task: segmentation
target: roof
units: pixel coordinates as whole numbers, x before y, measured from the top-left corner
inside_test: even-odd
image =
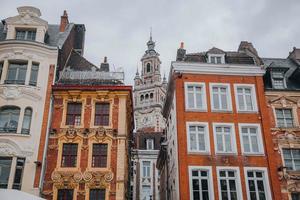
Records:
[[[266,68],[266,73],[264,77],[264,82],[266,90],[270,89],[275,90],[272,85],[271,75],[271,71],[278,70],[280,70],[284,72],[284,76],[286,81],[286,90],[296,90],[300,89],[300,78],[299,80],[300,74],[300,65],[296,63],[293,59],[287,58],[262,58],[262,60]]]
[[[70,69],[77,71],[81,71],[92,70],[94,68],[96,71],[97,67],[86,59],[80,54],[74,50],[72,50],[70,55],[67,61],[66,66],[66,67],[70,67]]]

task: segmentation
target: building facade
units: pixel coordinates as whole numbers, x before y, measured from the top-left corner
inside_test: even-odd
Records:
[[[165,122],[162,115],[162,109],[165,98],[167,83],[165,77],[162,80],[160,71],[161,67],[161,62],[158,54],[155,49],[155,43],[150,35],[150,39],[147,43],[147,49],[141,60],[142,63],[141,76],[138,70],[134,79],[134,89],[133,93],[134,99],[134,113],[136,129],[134,137],[134,145],[132,150],[131,175],[132,175],[130,187],[131,187],[131,199],[142,200],[154,199],[159,200],[159,174],[156,168],[156,162],[160,146],[160,141],[161,133],[165,126]]]
[[[280,199],[285,200],[296,200],[300,199],[300,176],[299,172],[300,168],[300,142],[299,138],[300,136],[299,121],[300,111],[299,107],[300,99],[300,81],[299,77],[300,67],[300,49],[294,48],[287,58],[263,58],[263,61],[266,68],[266,73],[264,77],[266,101],[268,107],[271,125],[271,135],[274,142],[274,147],[273,147],[277,157],[272,161],[275,163],[278,170],[277,174],[280,181],[282,194]]]
[[[74,24],[62,23],[57,25],[53,25],[42,19],[40,9],[32,7],[25,6],[18,8],[18,15],[4,19],[0,25],[0,188],[15,189],[21,190],[35,195],[39,195],[41,186],[41,176],[44,168],[43,161],[49,117],[51,86],[54,80],[59,57],[62,52],[66,52],[75,46],[69,40],[70,35],[76,35],[75,26]],[[64,18],[61,22],[67,21],[66,12]],[[63,47],[68,42],[69,48]],[[79,44],[78,49],[83,48]],[[65,60],[61,58],[61,64]]]
[[[96,199],[117,200],[122,200],[127,198],[129,151],[128,145],[133,128],[132,93],[132,88],[123,84],[124,75],[123,72],[110,72],[106,58],[99,69],[85,59],[77,52],[73,51],[68,60],[65,68],[60,74],[58,81],[53,87],[53,97],[54,101],[52,115],[52,120],[46,159],[46,171],[43,190],[43,195],[46,199],[61,200],[92,200]]]
[[[270,136],[270,124],[267,106],[265,101],[263,76],[265,72],[262,66],[262,62],[252,44],[242,41],[237,51],[224,51],[215,47],[205,52],[188,54],[182,45],[177,54],[177,59],[171,65],[166,101],[163,112],[166,122],[165,138],[158,160],[158,166],[164,173],[165,179],[161,179],[162,184],[166,184],[166,193],[162,195],[165,199],[191,199],[195,200],[202,199],[280,199],[280,186],[277,174],[277,167],[273,160],[276,156],[273,147],[273,142]]]

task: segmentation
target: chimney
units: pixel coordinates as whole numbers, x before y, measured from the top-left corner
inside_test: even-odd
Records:
[[[104,62],[100,64],[100,71],[105,72],[109,72],[109,63],[107,63],[107,57],[104,57]]]
[[[67,25],[69,24],[68,15],[66,10],[64,10],[64,12],[62,16],[61,17],[60,28],[60,32],[64,32]]]
[[[177,51],[176,61],[183,61],[186,54],[186,50],[184,48],[184,44],[185,43],[181,42],[180,47]]]
[[[254,47],[252,43],[247,41],[241,41],[240,46],[239,44],[238,52],[244,52],[248,55],[252,57],[256,61],[254,62],[258,65],[261,65],[262,63],[262,61],[259,56],[256,49]]]
[[[300,61],[300,49],[295,47],[293,47],[293,51],[291,52],[289,52],[289,54],[288,58],[293,59]]]

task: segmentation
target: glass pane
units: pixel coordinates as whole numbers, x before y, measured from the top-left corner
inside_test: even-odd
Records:
[[[205,151],[205,138],[204,134],[198,134],[198,140],[199,146],[199,150],[204,151]]]
[[[221,134],[219,134],[215,137],[217,137],[217,150],[220,151],[224,151],[223,148],[223,139]]]
[[[250,147],[249,138],[250,137],[246,136],[241,137],[243,138],[243,144],[245,153],[246,152],[250,152]]]
[[[204,190],[208,190],[208,181],[204,179],[201,180],[202,192]]]
[[[262,180],[258,180],[257,183],[258,191],[264,191],[264,184]]]
[[[218,94],[213,94],[213,108],[216,109],[220,109],[219,103],[219,99],[218,96],[219,98]]]
[[[197,145],[196,134],[194,134],[190,133],[190,149],[193,150],[197,150]]]
[[[196,94],[196,106],[197,108],[201,108],[203,104],[202,101],[202,95],[200,94]]]
[[[226,95],[222,94],[221,97],[221,99],[222,109],[226,110],[224,109],[228,109],[227,95],[225,94]]]
[[[11,167],[12,162],[12,158],[10,157],[0,157],[0,188],[6,189],[8,185],[8,183]]]
[[[220,180],[221,191],[222,190],[227,190],[227,185],[226,180]]]
[[[236,191],[236,187],[235,180],[229,180],[229,184],[231,192],[232,191]]]
[[[255,152],[259,152],[259,150],[257,136],[251,136],[252,151]]]
[[[225,138],[226,152],[231,152],[232,151],[231,136],[230,135],[226,135],[224,136]]]
[[[192,186],[193,190],[195,190],[199,191],[200,190],[199,185],[199,180],[197,179],[193,179],[192,182]]]
[[[192,93],[188,93],[188,107],[190,108],[194,108],[195,107],[194,98],[194,94]]]

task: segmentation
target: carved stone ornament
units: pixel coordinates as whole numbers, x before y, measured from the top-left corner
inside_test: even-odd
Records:
[[[77,135],[77,129],[76,129],[72,127],[70,128],[66,131],[66,137],[69,139],[74,139]]]
[[[16,156],[29,157],[33,155],[33,151],[29,151],[22,149],[14,142],[8,139],[1,139],[0,142],[0,155],[3,156]]]
[[[300,144],[300,136],[299,136],[293,131],[286,131],[284,132],[278,131],[274,132],[273,131],[272,135],[276,135],[277,136],[277,140],[279,144],[292,143],[296,144],[296,143]]]
[[[79,183],[82,179],[83,176],[81,172],[77,171],[53,171],[51,175],[51,178],[56,188],[73,188],[77,187]]]
[[[89,185],[87,186],[97,188],[106,187],[113,179],[113,173],[110,171],[102,172],[96,171],[98,172],[92,171],[85,171],[83,175],[83,180]]]
[[[5,99],[7,100],[14,99],[25,98],[33,100],[41,100],[41,95],[40,97],[37,93],[36,95],[36,90],[39,90],[39,88],[28,88],[24,86],[6,85],[0,87],[0,96]]]
[[[12,86],[8,87],[4,87],[3,90],[3,95],[8,99],[13,99],[18,98],[21,94],[21,89],[16,86]]]
[[[288,181],[287,184],[287,190],[292,193],[293,192],[300,192],[300,181]]]

